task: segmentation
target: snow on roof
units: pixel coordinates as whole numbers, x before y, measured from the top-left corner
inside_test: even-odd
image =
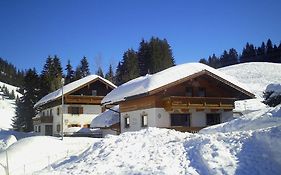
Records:
[[[210,72],[215,75],[250,93],[251,92],[246,85],[239,82],[232,77],[221,72],[220,71],[201,63],[187,63],[171,67],[160,72],[150,75],[143,76],[132,80],[124,84],[113,90],[103,98],[102,103],[105,104],[113,103],[125,100],[125,98],[137,95],[144,94],[161,87],[177,81],[187,77],[205,70]]]
[[[119,123],[119,114],[117,112],[113,112],[116,111],[120,112],[119,111],[119,105],[117,105],[113,107],[112,106],[111,110],[107,109],[106,111],[100,114],[92,120],[91,124],[90,126],[94,128],[102,128],[109,127],[117,123]],[[111,111],[113,110],[114,110],[115,111]]]
[[[96,79],[99,79],[111,86],[115,88],[117,87],[114,84],[107,80],[97,75],[90,75],[88,76],[83,78],[68,84],[64,86],[63,87],[63,93],[66,94],[85,84],[86,84]],[[62,93],[62,89],[61,88],[53,92],[48,94],[38,101],[34,106],[35,108],[45,104],[49,102],[53,101],[61,97]]]

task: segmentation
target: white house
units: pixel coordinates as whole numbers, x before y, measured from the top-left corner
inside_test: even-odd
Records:
[[[90,75],[66,85],[59,89],[45,96],[37,102],[34,107],[40,112],[33,118],[34,131],[42,135],[60,135],[62,127],[63,127],[64,134],[71,134],[78,131],[83,128],[89,128],[92,120],[98,115],[102,112],[101,101],[106,94],[113,90],[116,86],[109,81],[99,76],[95,75]],[[62,108],[62,91],[63,89],[64,105],[62,110]],[[62,112],[63,114],[63,126],[62,123]],[[70,133],[66,133],[66,131],[72,132]]]
[[[232,118],[234,106],[234,101],[243,99],[254,98],[254,95],[248,90],[246,86],[238,82],[231,77],[226,75],[219,71],[201,63],[189,63],[172,67],[152,75],[148,75],[134,79],[120,86],[112,91],[103,98],[102,104],[106,106],[119,104],[121,116],[120,120],[121,124],[121,132],[132,131],[136,131],[146,127],[150,127],[171,128],[182,131],[196,132],[204,127],[224,122]]]

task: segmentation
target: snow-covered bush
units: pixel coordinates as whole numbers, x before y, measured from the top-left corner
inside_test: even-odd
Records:
[[[268,105],[272,107],[277,106],[279,104],[281,104],[281,84],[269,84],[266,89],[264,93],[264,98],[265,100],[263,102]]]

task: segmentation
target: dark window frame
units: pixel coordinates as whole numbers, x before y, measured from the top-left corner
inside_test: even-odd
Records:
[[[129,128],[130,126],[130,117],[129,116],[125,116],[124,119],[124,126],[125,128]]]
[[[143,114],[142,116],[141,114],[141,127],[148,127],[148,115],[147,114]],[[146,117],[146,124],[144,123],[145,121],[144,117]]]
[[[193,87],[189,86],[190,87],[186,87],[185,90],[185,96],[189,97],[193,97],[193,93],[194,95],[193,91]]]
[[[206,116],[206,126],[210,126],[214,125],[222,123],[221,122],[221,114],[219,113],[207,113]]]
[[[175,114],[170,114],[170,123],[172,127],[191,127],[191,114],[189,113],[173,113]],[[185,120],[184,118],[185,116]]]

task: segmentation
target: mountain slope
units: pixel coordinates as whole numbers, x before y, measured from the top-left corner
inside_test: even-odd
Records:
[[[1,128],[5,129],[12,128],[11,123],[12,125],[12,119],[15,115],[15,100],[8,99],[2,94],[4,93],[0,91],[0,126],[0,130]],[[2,82],[0,82],[0,87],[3,87],[4,84],[6,88],[7,86],[8,91],[11,92],[12,92],[13,89],[15,93],[15,96],[19,96],[19,97],[23,96],[21,94],[17,92],[18,87],[13,86]]]

